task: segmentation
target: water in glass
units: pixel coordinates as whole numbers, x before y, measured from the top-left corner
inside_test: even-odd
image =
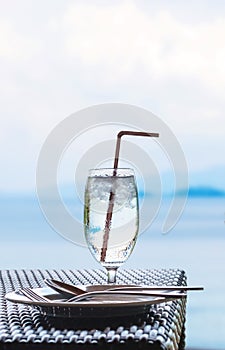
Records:
[[[139,221],[138,200],[137,189],[133,169],[117,169],[116,176],[112,169],[96,169],[90,170],[86,185],[85,194],[84,224],[85,236],[88,247],[95,259],[103,265],[108,270],[108,283],[115,283],[116,271],[126,260],[130,255],[136,242],[138,231]],[[107,219],[107,214],[110,214]]]

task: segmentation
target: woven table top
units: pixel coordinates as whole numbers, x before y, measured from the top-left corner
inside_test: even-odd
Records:
[[[96,324],[91,326],[87,323],[79,324],[79,320],[73,325],[68,325],[63,318],[61,324],[55,322],[53,317],[45,316],[36,308],[27,305],[12,303],[4,298],[5,294],[23,287],[45,287],[44,278],[51,278],[58,279],[68,283],[81,284],[99,284],[106,283],[106,273],[102,270],[1,270],[0,275],[0,349],[69,349],[93,349],[97,348],[106,349],[156,349],[183,350],[185,345],[185,318],[186,298],[149,306],[148,311],[140,317],[136,315],[128,320],[118,320],[117,324],[108,318],[105,325]],[[142,269],[129,270],[119,269],[117,283],[124,284],[170,285],[186,285],[186,277],[184,271],[177,269],[146,270]]]

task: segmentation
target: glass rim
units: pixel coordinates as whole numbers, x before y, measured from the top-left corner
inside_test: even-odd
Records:
[[[106,167],[108,168],[104,167],[106,168],[92,168],[88,170],[88,175],[90,176],[98,176],[96,175],[103,176],[134,176],[135,172],[134,173],[134,169],[126,167],[120,168]],[[113,174],[116,169],[116,173],[115,175]],[[95,175],[94,174],[95,172]]]

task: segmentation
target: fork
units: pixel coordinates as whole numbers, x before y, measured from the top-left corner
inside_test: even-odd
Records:
[[[171,292],[167,293],[163,292],[162,293],[154,292],[144,292],[122,291],[116,291],[110,290],[112,291],[100,291],[88,292],[82,295],[76,296],[65,301],[68,302],[75,302],[84,301],[92,297],[99,296],[110,295],[108,296],[119,295],[123,295],[138,296],[136,295],[145,296],[151,296],[168,298],[176,299],[184,297],[188,296],[187,295],[186,293],[176,292]],[[25,288],[19,289],[18,292],[22,294],[28,298],[32,301],[43,302],[50,302],[52,301],[47,298],[36,293],[32,288],[26,287]]]
[[[22,288],[17,291],[21,294],[22,294],[32,301],[46,302],[50,302],[51,301],[47,298],[45,298],[45,297],[38,294],[32,289],[28,287],[24,287],[26,288]]]
[[[170,291],[172,292],[145,292],[129,291],[125,291],[121,290],[121,291],[108,290],[106,291],[98,291],[88,292],[84,294],[73,297],[65,301],[68,302],[77,302],[84,301],[92,297],[102,296],[106,295],[104,296],[122,295],[127,296],[125,295],[134,296],[145,296],[162,297],[167,298],[178,299],[184,297],[188,296],[187,295],[186,293],[178,292]]]

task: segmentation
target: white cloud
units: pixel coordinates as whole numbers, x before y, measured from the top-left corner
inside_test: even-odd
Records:
[[[27,35],[20,34],[9,20],[0,20],[0,57],[11,61],[26,60],[30,59],[31,57],[35,55],[39,52],[41,48],[40,42],[31,37]]]
[[[65,37],[65,44],[68,55],[80,59],[84,65],[96,66],[114,73],[110,75],[113,83],[120,81],[125,77],[134,74],[137,69],[141,69],[154,79],[166,79],[170,77],[184,79],[191,76],[216,89],[221,89],[225,81],[225,49],[224,45],[225,31],[225,14],[212,22],[186,23],[180,21],[171,12],[159,11],[153,14],[145,12],[132,2],[123,1],[116,5],[106,6],[100,6],[72,3],[64,15],[62,26]]]

